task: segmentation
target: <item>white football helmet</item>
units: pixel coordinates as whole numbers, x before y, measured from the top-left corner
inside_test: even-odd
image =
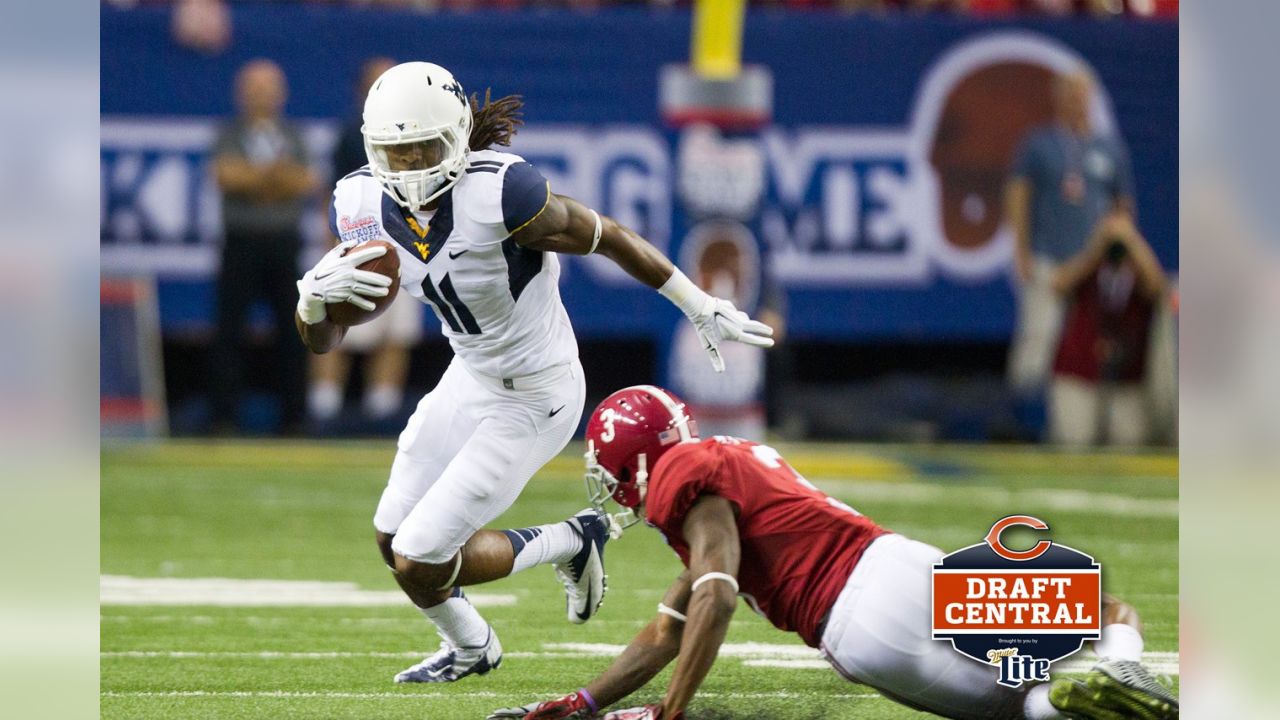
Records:
[[[446,69],[432,63],[408,62],[389,68],[373,83],[364,104],[362,133],[372,173],[398,204],[409,209],[416,209],[443,194],[460,178],[465,168],[473,114],[462,87]]]

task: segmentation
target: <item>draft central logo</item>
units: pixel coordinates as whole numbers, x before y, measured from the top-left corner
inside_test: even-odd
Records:
[[[1048,681],[1050,664],[1078,652],[1085,641],[1101,638],[1101,567],[1089,554],[1043,539],[1027,550],[1015,550],[1005,546],[1000,536],[1008,529],[1020,526],[1042,531],[1050,528],[1040,519],[1024,515],[1011,515],[996,522],[982,542],[951,553],[933,567],[932,638],[951,641],[954,649],[970,658],[999,667],[998,683],[1013,688],[1031,681]]]

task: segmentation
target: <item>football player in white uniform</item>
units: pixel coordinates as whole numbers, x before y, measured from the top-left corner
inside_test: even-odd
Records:
[[[327,321],[326,304],[345,301],[372,310],[370,298],[387,294],[388,278],[355,267],[386,252],[382,247],[347,250],[371,238],[391,241],[401,259],[400,287],[435,310],[456,357],[435,388],[421,400],[403,433],[374,521],[378,546],[402,589],[434,624],[443,640],[440,651],[395,676],[398,682],[448,682],[496,668],[502,657],[497,635],[462,594],[461,587],[491,581],[542,563],[552,563],[566,588],[569,620],[584,623],[597,609],[604,592],[603,546],[608,537],[607,519],[591,509],[554,525],[503,531],[481,530],[511,506],[533,474],[564,448],[580,421],[585,386],[574,334],[558,292],[559,253],[604,255],[678,306],[694,324],[717,370],[724,367],[717,345],[724,340],[771,347],[772,329],[698,288],[660,252],[629,229],[570,198],[554,194],[541,174],[521,157],[487,148],[508,144],[519,122],[520,99],[509,97],[479,105],[443,67],[415,61],[390,68],[372,86],[365,102],[363,131],[369,164],[337,182],[330,214],[331,229],[343,242],[300,279],[297,326],[311,351],[323,354],[340,342],[345,329]]]

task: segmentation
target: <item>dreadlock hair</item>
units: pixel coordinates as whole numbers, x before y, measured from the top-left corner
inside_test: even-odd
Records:
[[[469,141],[469,150],[474,151],[483,150],[492,145],[509,146],[518,126],[523,125],[522,114],[523,102],[520,95],[506,96],[492,102],[490,98],[490,89],[486,89],[482,106],[478,101],[476,93],[472,93],[469,99],[473,118],[473,124]]]

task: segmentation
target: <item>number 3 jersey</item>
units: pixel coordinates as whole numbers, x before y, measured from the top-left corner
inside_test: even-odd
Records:
[[[493,377],[513,378],[576,360],[578,352],[575,336],[558,292],[559,262],[555,254],[521,247],[510,236],[542,213],[550,198],[549,183],[534,167],[517,155],[486,150],[469,153],[467,169],[454,186],[440,197],[434,212],[411,212],[398,205],[365,167],[337,181],[330,210],[331,230],[341,241],[383,239],[396,246],[401,260],[400,287],[433,308],[454,351],[471,369]]]
[[[837,599],[859,559],[873,540],[889,532],[810,485],[771,448],[738,438],[718,437],[676,446],[660,458],[649,479],[644,511],[647,521],[661,531],[687,568],[690,549],[682,533],[685,516],[701,495],[725,497],[736,509],[741,556],[738,574],[741,595],[779,629],[797,632],[809,646],[818,647],[822,621]]]

